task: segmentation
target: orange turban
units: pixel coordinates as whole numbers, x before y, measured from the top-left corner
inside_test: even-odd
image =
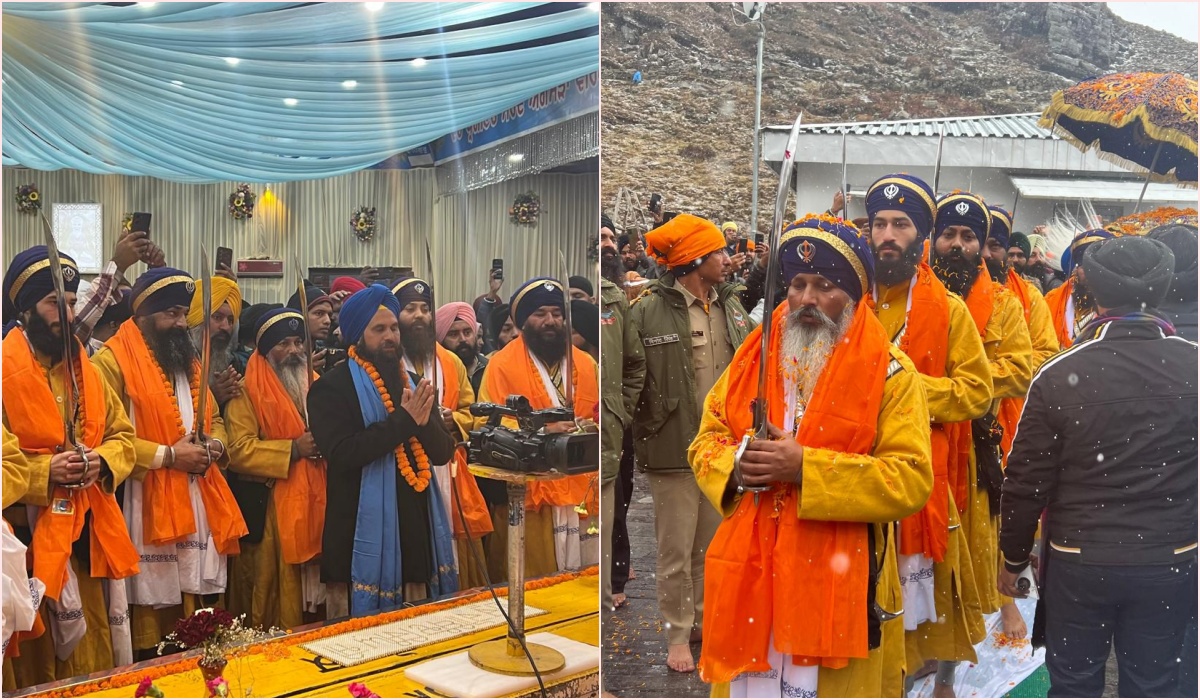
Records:
[[[689,214],[679,214],[666,223],[646,234],[647,252],[655,257],[660,263],[672,268],[686,265],[710,253],[725,248],[726,242],[721,230],[708,220]]]

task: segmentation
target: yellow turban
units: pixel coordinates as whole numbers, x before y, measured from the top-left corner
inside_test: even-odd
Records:
[[[240,318],[242,299],[241,293],[237,283],[223,277],[212,277],[212,312],[218,311],[227,301],[235,321]],[[195,282],[195,291],[192,298],[187,318],[189,328],[199,327],[204,321],[203,314],[203,283],[198,278]]]
[[[646,234],[647,252],[654,256],[659,262],[673,268],[685,265],[715,251],[723,249],[726,244],[723,234],[708,220],[689,214],[679,214],[666,223]]]

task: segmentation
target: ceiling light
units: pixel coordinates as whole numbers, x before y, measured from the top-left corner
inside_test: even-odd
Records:
[[[370,12],[377,12],[384,8],[385,3],[383,2],[365,2],[364,5],[366,10]]]
[[[223,60],[228,64],[232,66],[236,66],[240,63],[240,59],[235,57],[227,57]]]
[[[414,67],[422,67],[426,65],[427,61],[425,58],[418,57],[411,62]]]
[[[173,80],[172,82],[171,80],[171,84],[177,87],[181,87],[185,84],[181,81],[177,80]]]
[[[507,160],[511,163],[518,163],[524,161],[524,154],[518,153],[508,155]]]
[[[358,84],[356,80],[346,80],[341,83],[342,87],[348,89],[352,89],[356,88]]]
[[[288,106],[294,106],[298,104],[298,99],[289,97],[283,100],[284,104]]]

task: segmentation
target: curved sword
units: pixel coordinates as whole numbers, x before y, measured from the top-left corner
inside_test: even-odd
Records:
[[[846,221],[850,220],[848,208],[849,198],[847,176],[847,141],[848,129],[844,129],[843,134],[841,155],[842,163],[842,176],[841,180],[843,199],[843,207],[841,211],[841,218]]]
[[[769,255],[767,272],[764,285],[764,306],[757,396],[752,405],[755,433],[744,436],[734,457],[734,474],[738,493],[754,492],[756,500],[761,492],[769,490],[769,486],[746,486],[740,468],[741,459],[750,443],[755,439],[764,440],[770,439],[768,428],[767,409],[767,364],[773,324],[772,320],[775,304],[775,295],[780,268],[778,253],[784,220],[785,209],[794,167],[795,156],[803,114],[801,113],[794,123],[788,139],[780,169],[780,180],[778,188],[770,240],[768,244]]]
[[[935,199],[938,196],[943,149],[944,139],[944,124],[939,126],[939,139],[935,162],[935,166],[933,187]]]
[[[315,347],[308,316],[308,302],[306,292],[305,277],[303,273],[303,269],[300,265],[298,258],[294,258],[294,263],[298,280],[298,295],[305,336],[306,365],[307,371],[306,377],[308,387],[311,388],[314,373],[313,354]],[[309,426],[307,405],[304,405],[303,414],[306,430]]]
[[[440,361],[437,355],[437,349],[436,314],[437,308],[434,295],[435,287],[433,278],[434,272],[428,234],[424,240],[428,271],[428,275],[425,280],[430,289],[431,332],[435,342],[432,360],[432,382],[436,395],[437,391]],[[436,402],[440,406],[443,398],[437,395]]]
[[[560,248],[559,255],[563,282],[562,287],[564,298],[564,322],[566,333],[567,346],[564,357],[562,374],[563,380],[565,403],[567,408],[574,408],[573,346],[571,342],[571,334],[573,330],[571,316],[571,300],[569,294],[569,276],[564,254]]]
[[[48,254],[49,267],[55,292],[63,351],[60,367],[64,374],[64,412],[63,416],[64,432],[64,442],[60,449],[64,451],[70,449],[75,451],[87,465],[86,447],[78,441],[75,429],[75,419],[82,400],[81,390],[73,370],[74,365],[73,356],[75,337],[69,315],[60,256],[50,223],[45,214],[39,208],[39,213],[43,226],[44,238]],[[86,466],[79,484],[70,484],[68,488],[81,487],[86,479]]]
[[[194,432],[196,444],[207,447],[207,437],[204,433],[205,418],[207,418],[211,360],[211,326],[212,304],[212,280],[206,248],[202,244],[200,249],[203,319],[202,323],[201,358],[201,369],[197,407],[197,414],[194,420]]]

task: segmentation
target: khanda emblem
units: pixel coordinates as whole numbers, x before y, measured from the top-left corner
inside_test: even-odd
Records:
[[[196,286],[194,281],[189,281],[185,283],[185,289],[189,294],[195,292]]]
[[[960,202],[955,208],[957,212],[960,216],[965,216],[969,213],[970,208],[969,204],[965,202]]]
[[[551,282],[545,282],[543,285],[544,289],[548,291],[552,291],[555,289],[555,285]]]
[[[884,188],[883,193],[887,199],[892,200],[896,198],[899,193],[899,187],[894,184],[889,184]]]
[[[425,289],[424,285],[418,283],[415,287],[415,291],[419,294],[424,294],[425,290]]]
[[[67,266],[62,266],[62,274],[65,281],[69,282],[74,280],[76,276],[76,271],[73,267]]]
[[[804,263],[811,263],[815,257],[816,251],[816,247],[808,239],[801,242],[798,252]]]
[[[299,319],[292,318],[289,322],[289,328],[294,331],[298,329],[299,325]]]

